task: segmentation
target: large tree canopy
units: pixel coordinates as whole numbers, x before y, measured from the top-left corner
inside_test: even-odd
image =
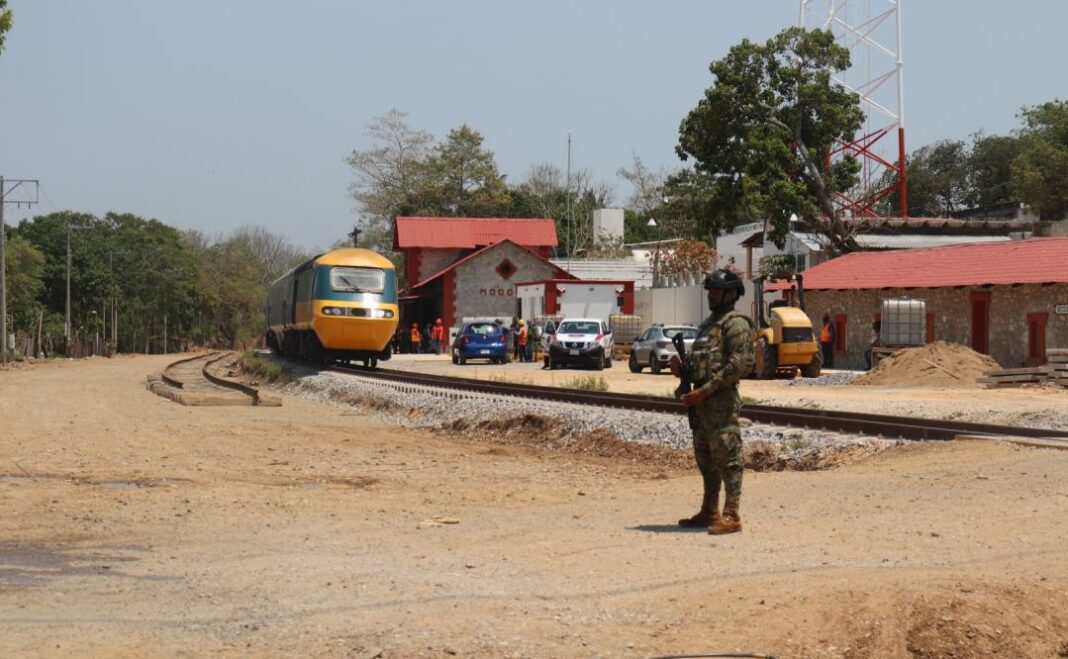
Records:
[[[3,52],[5,44],[5,35],[13,26],[13,18],[12,11],[7,8],[7,0],[0,0],[0,53]]]
[[[715,82],[681,124],[677,154],[684,160],[692,159],[705,187],[710,211],[722,219],[712,223],[727,226],[745,216],[749,220],[768,219],[773,242],[782,243],[788,228],[790,215],[795,214],[815,231],[825,236],[832,248],[843,253],[856,247],[849,227],[835,211],[834,196],[855,186],[859,164],[850,157],[830,161],[830,152],[837,141],[849,141],[861,126],[863,117],[857,96],[832,82],[832,75],[850,67],[849,50],[837,45],[831,32],[788,28],[762,45],[746,40],[732,48],[727,56],[709,65]]]
[[[532,165],[525,181],[510,185],[498,169],[493,152],[485,148],[482,134],[466,124],[450,131],[444,140],[436,143],[430,134],[410,127],[403,112],[393,110],[373,120],[365,134],[372,141],[369,149],[353,151],[347,159],[357,178],[350,187],[364,233],[362,243],[385,252],[390,251],[393,220],[398,215],[497,217],[552,217],[557,223],[560,246],[558,254],[570,246],[573,252],[597,248],[590,226],[592,211],[610,204],[611,190],[607,185],[594,182],[588,171],[574,171],[569,182],[556,165],[545,163]],[[396,263],[400,255],[387,254]]]
[[[1015,188],[1022,200],[1038,211],[1043,219],[1059,220],[1068,217],[1068,101],[1055,100],[1034,107],[1024,108],[1022,114],[1025,124],[1021,132],[1023,144],[1021,154],[1012,162],[1012,171]]]

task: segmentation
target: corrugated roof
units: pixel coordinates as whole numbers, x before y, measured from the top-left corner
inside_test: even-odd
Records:
[[[569,264],[568,259],[550,259],[553,264],[568,271],[572,275],[582,280],[625,280],[634,281],[636,288],[651,287],[653,283],[652,265],[647,261],[639,261],[632,259],[572,259]]]
[[[473,249],[494,244],[503,240],[508,240],[525,247],[555,247],[558,243],[554,219],[516,218],[463,218],[441,217],[396,217],[393,249],[418,248],[450,248]]]
[[[1009,237],[995,235],[989,236],[947,235],[908,234],[884,235],[880,234],[858,234],[853,237],[863,249],[894,249],[938,247],[961,244],[1008,242],[1013,240]]]
[[[855,252],[820,264],[804,271],[804,285],[807,290],[840,290],[902,288],[927,288],[994,285],[1068,283],[1068,238],[1036,238],[1005,243],[979,244],[965,244],[942,247],[874,252]],[[769,291],[782,286],[770,285]]]

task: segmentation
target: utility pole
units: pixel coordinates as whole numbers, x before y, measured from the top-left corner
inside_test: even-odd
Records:
[[[27,179],[5,179],[0,175],[0,362],[6,361],[8,356],[7,297],[6,268],[6,238],[4,214],[5,203],[14,203],[18,208],[24,204],[28,207],[37,203],[38,189],[38,181]],[[12,191],[24,185],[28,189],[32,184],[33,188],[33,199],[9,201],[7,197]]]
[[[354,226],[353,231],[348,234],[351,239],[352,237],[353,247],[358,247],[359,235],[364,232],[356,226]]]
[[[567,229],[566,234],[567,256],[567,268],[570,272],[572,247],[571,242],[572,227],[571,210],[571,151],[572,139],[570,131],[568,134],[567,151],[566,180],[566,203]]]

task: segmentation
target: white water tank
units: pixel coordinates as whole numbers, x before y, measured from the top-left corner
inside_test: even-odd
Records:
[[[606,208],[593,211],[593,234],[597,243],[621,243],[624,235],[624,209]]]

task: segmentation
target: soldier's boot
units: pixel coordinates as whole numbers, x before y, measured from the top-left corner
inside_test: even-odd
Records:
[[[729,499],[725,504],[722,516],[709,525],[708,533],[716,535],[740,532],[742,529],[740,517],[738,513],[738,501],[735,499]]]
[[[678,521],[678,526],[686,528],[695,528],[706,527],[718,522],[720,519],[720,514],[718,510],[718,496],[716,497],[706,497],[702,504],[701,510],[696,514],[689,518],[683,518]]]

